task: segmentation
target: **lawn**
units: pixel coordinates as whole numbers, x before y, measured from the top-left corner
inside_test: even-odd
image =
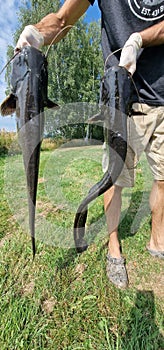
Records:
[[[90,205],[87,222],[86,235],[89,245],[88,250],[80,255],[75,252],[73,237],[73,221],[76,210],[80,202],[88,192],[91,186],[102,177],[101,164],[102,151],[100,146],[73,148],[60,148],[56,150],[42,152],[41,156],[37,203],[36,228],[36,238],[37,251],[35,261],[32,260],[31,243],[28,231],[28,217],[26,187],[21,155],[5,156],[0,158],[0,209],[1,213],[0,232],[0,309],[1,313],[0,322],[0,350],[78,350],[164,350],[163,318],[164,304],[164,296],[162,280],[163,262],[150,256],[145,248],[150,236],[150,214],[148,206],[148,196],[151,185],[151,176],[144,157],[138,165],[136,184],[133,190],[124,190],[123,197],[122,215],[119,229],[123,251],[126,258],[130,284],[126,291],[119,290],[110,284],[106,276],[107,228],[103,208],[103,200],[102,196],[97,199]]]

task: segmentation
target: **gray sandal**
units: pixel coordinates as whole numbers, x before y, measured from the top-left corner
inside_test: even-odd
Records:
[[[107,255],[107,266],[106,271],[107,269],[107,275],[109,279],[113,284],[119,288],[127,288],[128,286],[128,277],[125,264],[125,260],[123,257],[119,258],[115,258],[111,257],[109,253]]]
[[[148,246],[146,248],[149,253],[153,256],[161,259],[164,259],[164,251],[158,251],[150,249]]]

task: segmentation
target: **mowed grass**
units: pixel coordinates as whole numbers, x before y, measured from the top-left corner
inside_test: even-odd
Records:
[[[38,349],[61,350],[91,349],[102,350],[164,350],[163,315],[164,296],[163,287],[163,262],[150,256],[145,248],[150,236],[150,213],[148,207],[148,196],[151,184],[151,177],[144,158],[138,163],[136,184],[133,190],[124,190],[120,228],[120,237],[124,254],[126,258],[130,284],[127,290],[120,290],[111,285],[106,277],[107,229],[103,208],[103,198],[99,196],[89,208],[86,232],[86,237],[89,245],[88,250],[80,255],[76,253],[73,240],[73,220],[78,206],[91,187],[102,177],[101,165],[102,147],[95,146],[72,149],[59,149],[54,151],[41,153],[40,169],[37,201],[36,234],[37,254],[32,262],[31,243],[28,232],[28,217],[26,187],[21,155],[0,158],[0,199],[1,203],[0,242],[0,350],[34,350]]]

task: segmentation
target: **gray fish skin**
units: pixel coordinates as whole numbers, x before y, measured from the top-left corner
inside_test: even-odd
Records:
[[[46,82],[45,69],[45,63],[44,56],[39,52],[26,46],[15,59],[13,63],[13,68],[11,82],[13,88],[12,89],[16,97],[16,110],[18,134],[23,156],[24,164],[26,175],[28,195],[29,217],[29,226],[32,240],[33,258],[35,255],[36,250],[35,245],[35,211],[39,167],[40,149],[43,135],[44,123],[44,100],[41,85],[42,83],[44,87]]]
[[[100,101],[101,107],[101,119],[105,121],[105,130],[107,143],[110,149],[110,155],[108,168],[102,179],[91,188],[87,196],[83,200],[79,206],[76,213],[74,223],[74,237],[76,249],[80,253],[87,249],[87,244],[84,238],[85,232],[85,224],[87,219],[88,207],[89,203],[113,186],[121,172],[123,168],[127,151],[127,116],[130,112],[131,106],[131,94],[132,88],[131,77],[127,70],[122,67],[114,66],[107,70],[102,81]]]
[[[12,112],[16,111],[18,135],[19,142],[21,146],[26,176],[28,197],[29,217],[29,225],[32,241],[33,259],[35,256],[36,249],[35,244],[35,217],[36,201],[39,167],[40,151],[44,128],[44,107],[57,107],[57,105],[49,100],[47,96],[48,77],[47,66],[47,60],[42,52],[30,46],[25,46],[13,60],[11,79],[11,93],[1,105],[1,114],[5,116]]]

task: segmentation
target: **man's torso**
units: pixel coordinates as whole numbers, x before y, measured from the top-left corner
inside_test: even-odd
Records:
[[[104,60],[117,49],[122,48],[126,41],[133,32],[139,32],[163,20],[164,16],[164,0],[98,0],[98,1],[102,16],[102,45]],[[150,105],[164,105],[164,44],[157,47],[149,47],[140,50],[137,62],[137,69],[134,75],[134,80],[139,93],[141,103],[146,103]],[[118,65],[120,55],[120,51],[110,56],[107,62],[107,67],[115,65]],[[138,96],[134,88],[134,95],[133,99],[135,103],[138,101]]]

